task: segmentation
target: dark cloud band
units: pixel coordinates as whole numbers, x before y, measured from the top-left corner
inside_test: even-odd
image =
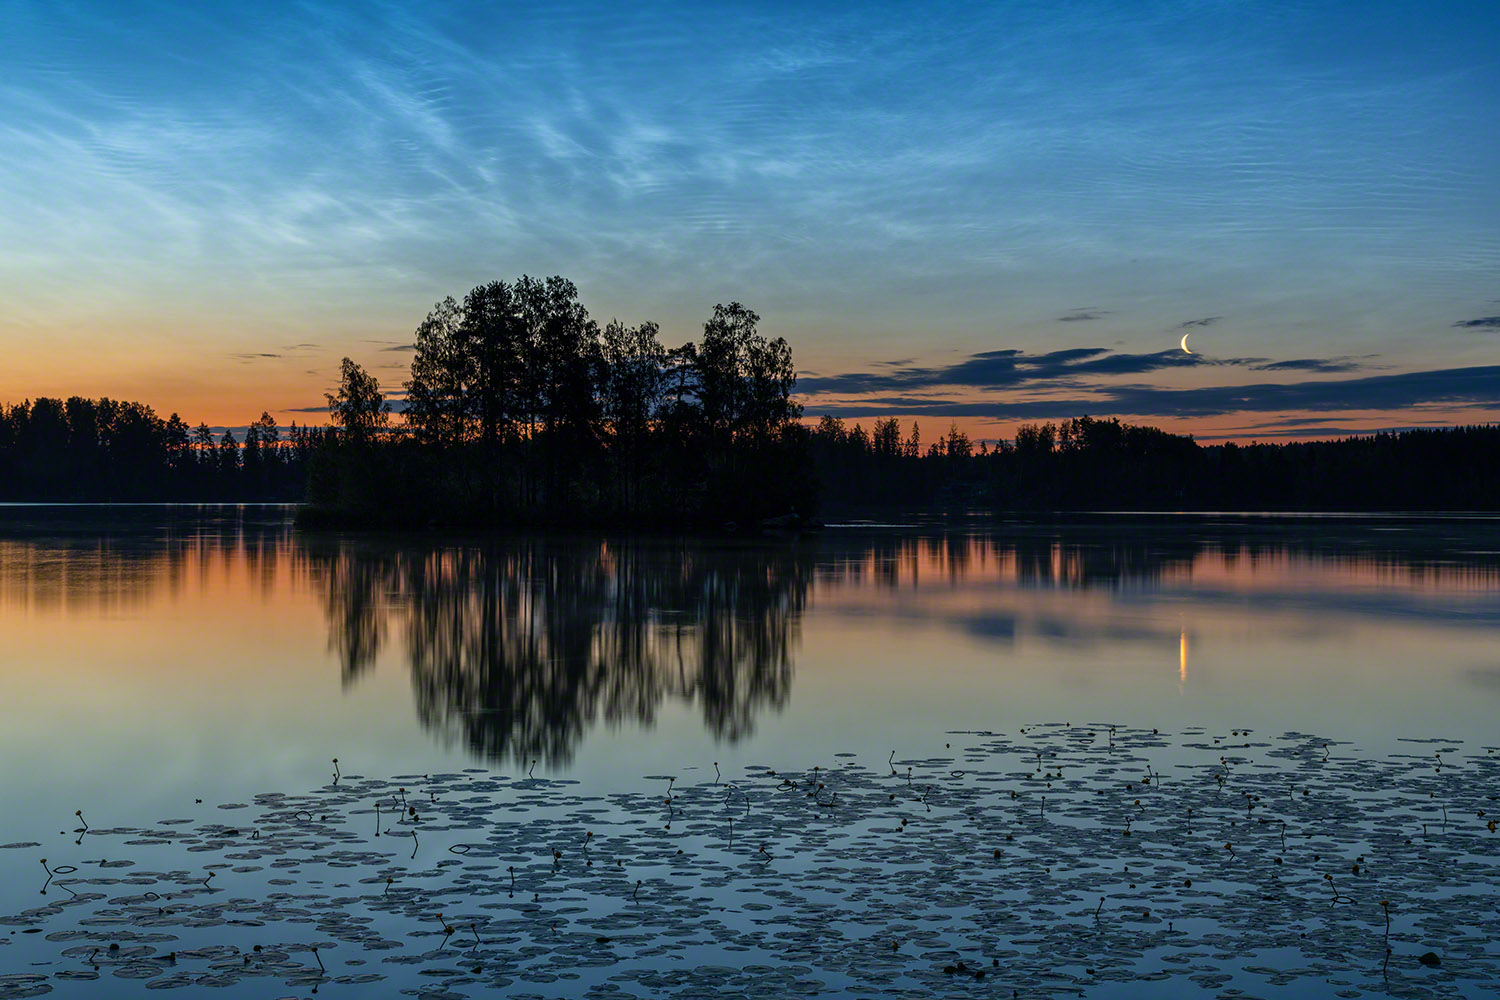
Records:
[[[937,417],[995,419],[1048,419],[1093,414],[1176,417],[1207,417],[1239,412],[1324,412],[1395,409],[1428,405],[1500,406],[1500,366],[1478,366],[1347,379],[1175,389],[1136,385],[1100,388],[1092,395],[1061,398],[958,401],[907,396],[888,396],[838,404],[809,406],[817,412],[855,418],[891,415],[928,415]]]
[[[1090,346],[1032,355],[1012,348],[981,352],[954,364],[929,367],[892,365],[887,371],[805,376],[799,382],[799,390],[806,394],[854,394],[900,391],[942,386],[997,389],[1044,385],[1066,388],[1090,388],[1083,381],[1091,377],[1137,375],[1165,369],[1208,367],[1247,366],[1254,370],[1283,371],[1343,372],[1358,369],[1359,363],[1348,357],[1298,359],[1280,362],[1264,358],[1220,358],[1174,349],[1142,354],[1114,353],[1105,348]]]

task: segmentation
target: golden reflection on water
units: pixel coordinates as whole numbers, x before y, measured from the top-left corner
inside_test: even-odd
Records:
[[[1179,656],[1179,680],[1180,690],[1186,687],[1188,676],[1188,638],[1186,630],[1180,633]]]

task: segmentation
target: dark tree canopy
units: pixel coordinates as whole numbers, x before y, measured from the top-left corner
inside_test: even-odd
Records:
[[[660,343],[657,324],[611,321],[601,328],[588,314],[573,283],[561,277],[512,281],[493,281],[438,303],[417,328],[401,434],[381,436],[380,455],[351,459],[345,452],[378,434],[350,431],[352,401],[379,396],[372,379],[346,358],[341,393],[329,396],[340,434],[330,437],[310,484],[311,515],[398,523],[721,523],[809,513],[815,498],[799,404],[793,399],[796,371],[787,342],[759,334],[756,314],[738,303],[715,306],[700,342],[669,349]],[[379,505],[354,499],[379,495]]]
[[[336,392],[326,394],[330,416],[341,437],[351,445],[367,445],[373,442],[381,431],[388,425],[390,408],[380,389],[378,380],[346,356],[342,361],[340,382]],[[268,415],[263,414],[262,419],[269,421]],[[257,428],[252,424],[251,432]]]

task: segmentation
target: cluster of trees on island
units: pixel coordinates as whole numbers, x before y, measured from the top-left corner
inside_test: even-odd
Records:
[[[563,524],[711,525],[806,522],[822,503],[838,508],[954,506],[1008,510],[1107,509],[1494,509],[1500,496],[1500,425],[1424,430],[1306,443],[1203,446],[1187,436],[1090,416],[1020,426],[1013,441],[975,443],[955,426],[925,442],[919,425],[887,416],[866,429],[828,415],[809,427],[795,398],[796,371],[788,344],[758,332],[759,316],[739,303],[715,306],[698,341],[668,348],[654,323],[595,322],[566,278],[523,278],[475,286],[462,300],[444,299],[419,324],[399,417],[375,377],[346,357],[329,401],[330,427],[280,429],[265,412],[236,438],[127,401],[45,398],[0,408],[0,500],[304,500],[303,523],[379,526]]]
[[[391,433],[388,406],[374,377],[345,358],[338,390],[327,397],[336,430],[325,439],[311,471],[305,520],[313,523],[414,524],[756,523],[768,518],[803,519],[817,502],[801,405],[793,399],[796,374],[789,345],[758,333],[759,316],[738,303],[716,305],[699,341],[668,349],[655,323],[599,325],[590,318],[569,280],[524,278],[476,286],[459,302],[449,297],[435,307],[417,329],[400,433]]]

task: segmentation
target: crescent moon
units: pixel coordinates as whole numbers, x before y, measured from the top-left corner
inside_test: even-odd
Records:
[[[1181,340],[1181,347],[1184,352],[1190,355],[1194,353],[1187,347],[1187,341],[1189,334],[1184,334]]]

